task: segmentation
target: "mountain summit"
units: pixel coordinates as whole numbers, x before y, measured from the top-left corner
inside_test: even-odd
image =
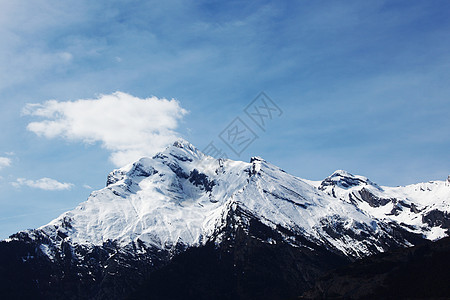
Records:
[[[178,140],[164,151],[151,158],[145,158],[109,173],[105,188],[91,193],[87,201],[42,227],[17,233],[0,244],[0,254],[12,265],[19,264],[21,268],[1,270],[2,282],[8,282],[15,277],[15,270],[26,268],[28,276],[8,285],[8,290],[26,285],[25,296],[65,297],[76,289],[78,298],[125,298],[151,287],[155,296],[171,298],[161,290],[165,283],[160,280],[175,270],[183,261],[190,262],[199,261],[197,267],[205,268],[201,260],[209,261],[215,268],[208,268],[196,279],[205,281],[212,273],[219,279],[226,275],[235,281],[230,287],[205,287],[195,295],[200,299],[202,294],[221,298],[222,288],[236,298],[279,298],[295,296],[310,287],[314,279],[329,269],[353,260],[389,250],[419,244],[426,239],[436,239],[449,235],[450,187],[443,180],[396,188],[379,186],[363,176],[356,176],[340,169],[317,185],[289,174],[259,157],[253,157],[249,163],[206,156],[186,140]],[[274,280],[273,289],[264,288],[258,277]],[[274,277],[273,271],[284,272],[282,277]],[[47,265],[48,272],[37,271]],[[222,267],[223,272],[215,274]]]

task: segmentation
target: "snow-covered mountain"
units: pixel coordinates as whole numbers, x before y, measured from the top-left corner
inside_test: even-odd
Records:
[[[55,243],[62,239],[74,245],[94,245],[99,246],[108,241],[116,241],[122,248],[136,241],[145,246],[169,250],[177,246],[192,247],[203,245],[209,241],[220,243],[220,231],[225,225],[225,218],[232,211],[238,208],[257,218],[266,225],[272,228],[282,227],[313,242],[348,255],[357,257],[388,249],[391,245],[387,241],[400,245],[412,245],[408,238],[398,238],[392,235],[392,222],[414,233],[424,234],[429,240],[445,236],[445,228],[441,224],[422,222],[423,217],[436,210],[450,212],[450,190],[448,183],[436,182],[396,188],[379,187],[365,177],[352,175],[344,171],[337,171],[315,187],[306,181],[286,173],[279,168],[257,157],[252,158],[250,163],[212,158],[203,154],[188,142],[181,140],[153,158],[145,158],[109,174],[106,188],[92,193],[87,201],[44,226],[28,233],[46,236]],[[285,235],[286,242],[296,245],[291,236]]]
[[[215,257],[218,248],[224,257],[233,250],[233,265],[246,257],[242,272],[252,273],[248,263],[258,251],[287,251],[293,259],[283,263],[310,271],[310,276],[295,274],[304,289],[316,275],[333,266],[333,261],[351,260],[396,248],[414,245],[425,239],[436,239],[449,235],[450,221],[450,179],[401,187],[382,187],[361,176],[356,176],[344,171],[337,171],[321,182],[305,180],[292,175],[258,157],[253,157],[249,163],[213,158],[205,155],[187,141],[180,140],[152,158],[145,158],[108,174],[106,187],[91,194],[87,201],[40,228],[17,233],[1,244],[0,249],[20,248],[16,258],[32,266],[50,263],[56,270],[51,280],[41,274],[29,280],[46,280],[50,283],[38,288],[46,291],[43,295],[55,296],[55,285],[62,298],[68,274],[77,278],[81,287],[88,287],[81,296],[103,298],[113,296],[122,297],[142,283],[149,275],[169,264],[179,256],[193,255],[194,250],[212,246],[211,255]],[[110,291],[110,281],[121,287],[120,291]],[[254,248],[253,254],[236,254]],[[231,276],[238,276],[234,270]]]

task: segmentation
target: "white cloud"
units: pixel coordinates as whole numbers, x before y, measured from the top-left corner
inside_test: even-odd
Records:
[[[41,104],[27,104],[23,111],[26,114],[46,118],[42,121],[29,123],[27,129],[39,135],[49,138],[61,137],[71,140],[80,140],[87,143],[101,142],[103,147],[111,151],[110,160],[119,167],[145,156],[150,156],[161,150],[179,136],[175,131],[182,116],[187,113],[176,100],[159,99],[155,97],[141,99],[122,92],[117,92],[110,95],[102,95],[95,99],[84,99],[73,101],[62,102],[51,100]]]
[[[93,188],[89,185],[85,184],[82,186],[86,189],[93,190]]]
[[[11,165],[11,159],[6,157],[0,157],[0,170]]]
[[[68,190],[72,188],[74,185],[70,183],[62,183],[50,178],[43,178],[36,180],[31,180],[23,178],[19,178],[16,180],[17,181],[12,183],[12,185],[18,188],[22,186],[28,186],[28,187],[40,189],[50,191],[64,190]]]

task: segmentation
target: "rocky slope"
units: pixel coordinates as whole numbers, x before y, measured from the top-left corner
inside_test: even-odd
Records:
[[[450,231],[450,177],[445,181],[433,181],[405,186],[393,187],[378,186],[365,177],[353,175],[345,171],[340,170],[335,172],[319,184],[316,184],[317,188],[326,193],[353,205],[372,218],[381,220],[386,223],[394,223],[411,232],[419,234],[430,240],[435,240],[449,235]]]

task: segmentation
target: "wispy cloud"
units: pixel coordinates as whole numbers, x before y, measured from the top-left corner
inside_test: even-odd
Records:
[[[63,183],[53,179],[49,178],[43,178],[36,180],[32,180],[23,178],[18,178],[14,183],[13,181],[12,185],[18,188],[24,186],[50,191],[54,191],[67,190],[71,189],[74,185],[70,183]]]
[[[102,95],[96,99],[90,99],[62,102],[51,100],[41,104],[27,104],[23,111],[25,114],[44,118],[46,120],[29,123],[27,128],[38,135],[50,138],[61,137],[71,140],[78,140],[88,143],[101,142],[103,147],[111,151],[110,160],[119,167],[145,156],[150,156],[161,150],[179,136],[175,131],[181,118],[187,113],[176,100],[160,99],[156,97],[141,99],[122,92],[117,92],[110,95]]]
[[[40,215],[43,213],[39,211],[40,212],[38,212],[23,214],[8,215],[7,217],[0,217],[0,221],[8,221],[14,219],[26,217],[30,217]],[[61,208],[52,210],[48,210],[46,211],[50,213],[57,212],[62,212],[70,210],[74,208],[75,207],[68,207],[66,208]]]
[[[6,157],[0,157],[0,170],[11,165],[11,159]]]

